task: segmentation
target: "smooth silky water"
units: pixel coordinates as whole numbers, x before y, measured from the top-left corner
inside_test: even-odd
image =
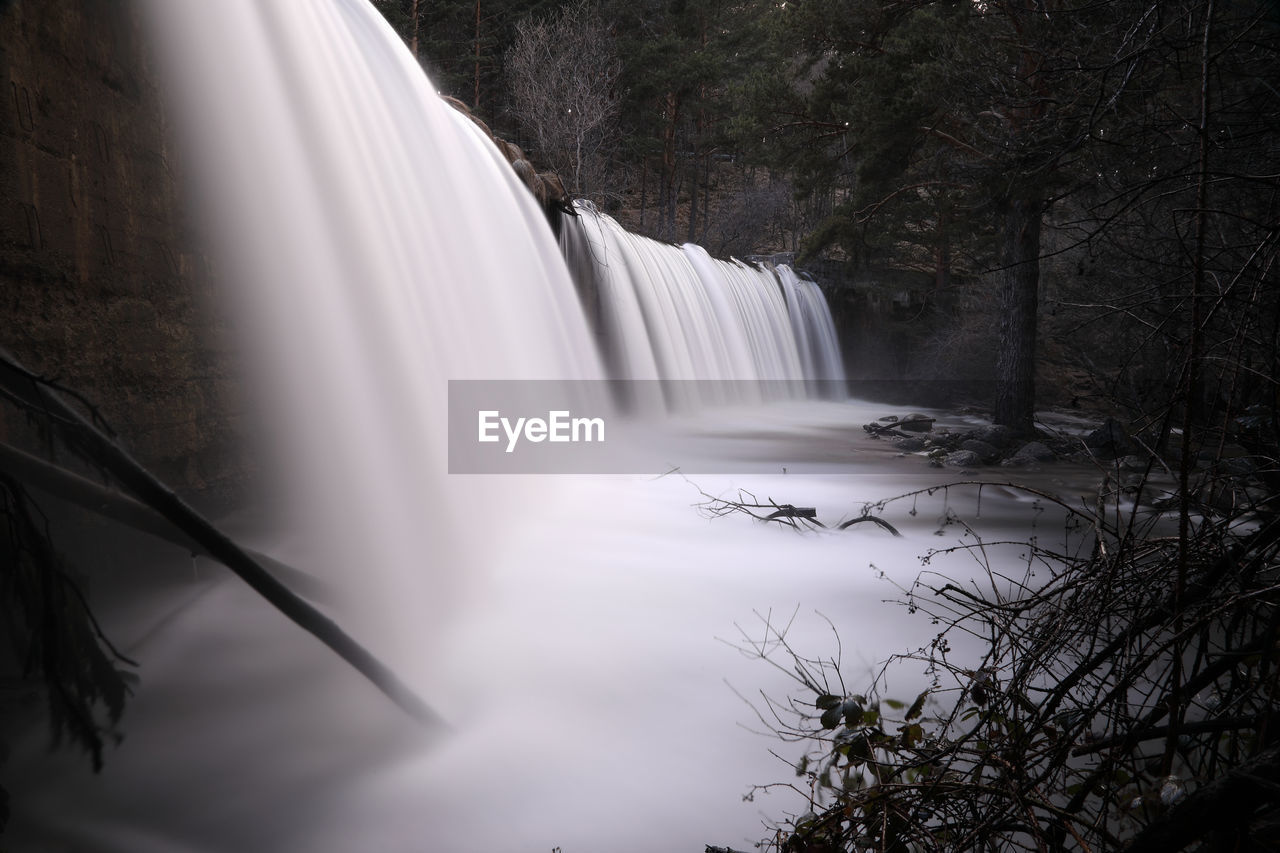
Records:
[[[708,520],[696,509],[703,492],[735,496],[739,490],[817,509],[828,522],[857,514],[863,503],[935,483],[940,473],[864,438],[858,425],[895,410],[854,401],[784,400],[680,415],[698,441],[673,451],[673,462],[697,471],[693,447],[772,472],[578,477],[448,475],[445,460],[447,379],[838,379],[838,352],[818,289],[793,274],[713,261],[701,249],[646,242],[586,208],[575,230],[579,265],[595,269],[609,345],[599,357],[560,251],[538,208],[474,125],[443,104],[376,11],[357,0],[154,2],[154,23],[222,277],[247,335],[242,356],[269,429],[262,454],[277,481],[266,494],[270,531],[247,542],[322,579],[333,592],[327,610],[402,676],[448,721],[448,729],[422,729],[325,649],[212,564],[173,554],[164,581],[132,590],[101,614],[109,632],[139,664],[139,681],[121,726],[126,738],[95,777],[77,754],[49,753],[38,729],[20,741],[4,767],[15,814],[4,849],[52,851],[334,851],[701,851],[706,843],[747,849],[766,834],[764,821],[804,807],[794,796],[744,797],[751,785],[789,779],[786,747],[763,735],[746,698],[787,692],[785,677],[734,648],[764,631],[762,617],[794,621],[790,639],[803,653],[832,655],[839,629],[848,679],[859,684],[887,654],[926,643],[934,628],[883,600],[919,572],[918,556],[957,537],[938,526],[943,497],[891,516],[903,539],[876,528],[802,535],[741,517]],[[1017,530],[1036,514],[1030,503],[988,497],[983,513],[1003,530]],[[908,699],[921,685],[909,677],[888,687]]]

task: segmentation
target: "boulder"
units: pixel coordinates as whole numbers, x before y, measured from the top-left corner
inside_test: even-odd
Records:
[[[901,438],[894,441],[894,447],[900,451],[908,453],[918,452],[925,449],[926,443],[924,439],[915,437]]]
[[[1092,431],[1084,438],[1084,442],[1096,455],[1106,458],[1115,458],[1130,455],[1137,449],[1135,443],[1118,420],[1109,417],[1100,427]]]
[[[934,419],[922,414],[916,413],[912,413],[897,422],[897,427],[902,430],[917,432],[928,432],[933,428]]]
[[[1130,454],[1119,459],[1116,464],[1120,470],[1135,473],[1141,473],[1147,470],[1147,459],[1142,456],[1134,454]]]
[[[1042,442],[1036,441],[1030,441],[1023,445],[1017,450],[1015,455],[1028,456],[1039,462],[1055,461],[1056,456],[1052,450]]]
[[[971,450],[960,450],[949,454],[944,459],[944,464],[948,467],[970,468],[982,466],[982,459],[977,453]]]
[[[999,449],[995,446],[985,441],[977,439],[970,439],[961,442],[959,446],[961,450],[974,452],[978,455],[984,464],[988,464],[994,461],[999,457],[1000,453]]]
[[[1023,467],[1043,462],[1055,461],[1056,457],[1052,450],[1040,441],[1031,441],[1023,445],[1012,455],[1001,463],[1004,467]]]
[[[985,442],[998,448],[1006,447],[1012,443],[1014,436],[1013,431],[1007,426],[1000,424],[990,424],[975,428],[972,432],[972,437],[976,440]]]

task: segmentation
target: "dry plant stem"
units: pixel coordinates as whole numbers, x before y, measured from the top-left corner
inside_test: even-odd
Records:
[[[810,507],[796,507],[790,504],[778,504],[770,499],[762,503],[747,491],[739,492],[740,500],[735,500],[714,496],[700,489],[699,493],[707,500],[697,506],[711,519],[740,512],[761,521],[775,522],[797,529],[804,529],[801,525],[823,529],[831,529],[817,518],[817,509]],[[857,518],[841,522],[835,529],[844,530],[855,524],[870,522],[886,530],[896,537],[901,537],[900,532],[885,519],[865,514]],[[766,515],[756,510],[773,510]],[[743,495],[751,500],[742,500]]]

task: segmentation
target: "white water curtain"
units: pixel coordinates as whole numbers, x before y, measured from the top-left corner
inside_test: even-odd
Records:
[[[365,0],[154,0],[150,5],[180,130],[200,190],[223,291],[235,296],[246,343],[245,365],[273,425],[269,456],[282,458],[287,483],[280,500],[300,516],[313,553],[305,568],[352,580],[353,600],[380,632],[400,635],[375,643],[394,660],[414,659],[426,626],[456,605],[454,588],[483,555],[475,507],[500,515],[506,490],[446,475],[446,392],[448,379],[596,378],[602,371],[568,274],[544,215],[494,147],[469,120],[443,102],[394,32]]]

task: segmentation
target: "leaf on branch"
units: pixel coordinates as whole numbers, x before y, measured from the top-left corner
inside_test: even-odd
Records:
[[[818,696],[814,703],[816,708],[823,710],[827,710],[838,706],[843,700],[843,698],[830,694],[823,694]]]

